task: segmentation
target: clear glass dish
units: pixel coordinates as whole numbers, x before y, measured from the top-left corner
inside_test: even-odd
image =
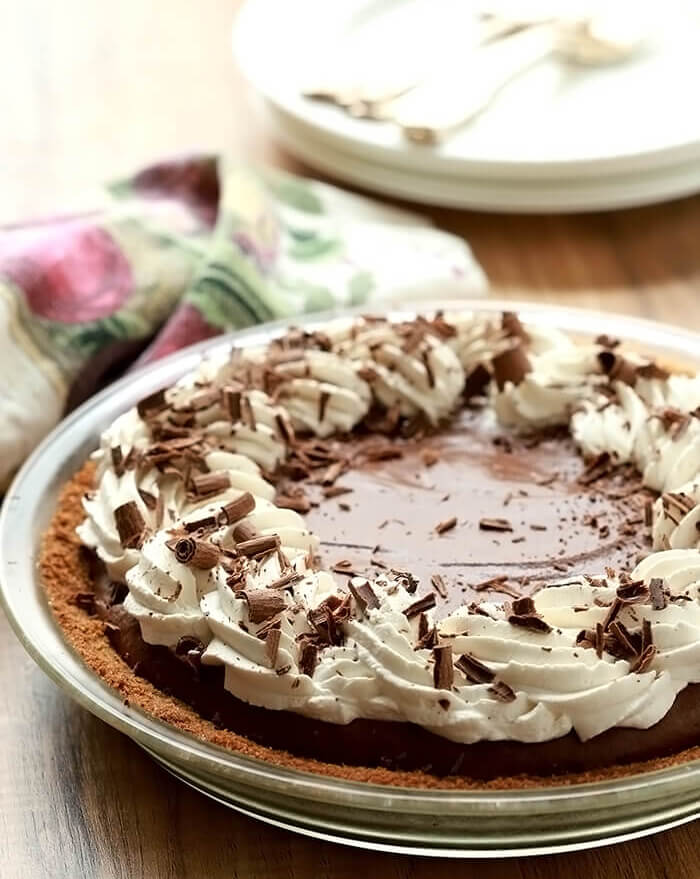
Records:
[[[459,856],[502,856],[570,850],[632,838],[692,820],[700,814],[700,760],[665,769],[603,782],[508,791],[411,789],[351,782],[280,767],[233,753],[193,738],[121,701],[117,692],[106,686],[67,645],[49,610],[37,573],[39,542],[54,510],[59,491],[97,445],[99,433],[119,414],[150,392],[172,382],[197,365],[205,353],[236,345],[260,344],[283,331],[285,324],[270,324],[197,345],[127,377],[95,396],[60,424],[27,461],[7,494],[0,519],[0,598],[14,630],[32,657],[61,688],[92,713],[131,737],[165,767],[193,787],[238,810],[274,824],[325,839],[390,851]],[[677,364],[700,368],[700,334],[623,316],[526,303],[492,301],[420,303],[390,312],[393,318],[411,318],[418,312],[459,307],[483,311],[518,310],[524,318],[579,334],[621,336],[638,347]],[[332,316],[327,314],[296,322],[312,329]]]

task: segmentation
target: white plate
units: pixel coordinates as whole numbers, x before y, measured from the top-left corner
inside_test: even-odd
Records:
[[[345,181],[382,194],[431,205],[503,212],[568,212],[615,209],[642,205],[687,195],[700,190],[700,158],[663,168],[592,178],[584,175],[574,179],[504,179],[488,175],[472,177],[422,173],[376,162],[334,148],[316,138],[316,132],[268,101],[263,107],[267,116],[282,143],[294,154],[314,168]]]
[[[700,115],[694,111],[693,87],[700,78],[700,54],[696,51],[700,28],[700,17],[684,13],[682,0],[668,0],[661,8],[664,19],[654,31],[647,50],[623,64],[586,70],[554,61],[543,62],[509,86],[486,112],[441,146],[428,148],[406,143],[394,125],[354,119],[337,108],[301,96],[303,88],[317,79],[322,60],[341,40],[361,40],[362,28],[398,5],[428,6],[436,23],[460,0],[303,0],[283,4],[272,0],[248,0],[239,15],[234,33],[234,47],[238,62],[253,85],[274,107],[315,132],[317,141],[354,157],[400,170],[472,180],[502,178],[513,180],[575,180],[584,175],[621,174],[673,166],[681,162],[700,161]],[[429,43],[436,30],[427,27],[425,39]],[[388,65],[394,50],[390,43],[386,48]]]

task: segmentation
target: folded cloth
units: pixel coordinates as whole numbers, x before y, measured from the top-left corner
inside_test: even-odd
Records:
[[[61,217],[0,230],[0,260],[0,489],[20,462],[65,413],[134,362],[143,363],[224,331],[338,306],[350,306],[377,301],[479,294],[487,287],[484,276],[463,241],[427,226],[423,219],[321,183],[288,175],[278,170],[241,168],[208,155],[159,163],[107,188],[101,208],[80,216]]]

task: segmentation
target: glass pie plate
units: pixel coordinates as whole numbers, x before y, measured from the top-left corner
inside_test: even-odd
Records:
[[[192,370],[207,352],[261,343],[284,331],[285,323],[276,323],[247,330],[188,348],[111,385],[64,420],[25,463],[6,496],[0,520],[0,596],[15,633],[41,668],[79,704],[127,735],[176,776],[211,797],[246,814],[315,837],[381,850],[448,856],[505,856],[573,850],[632,838],[688,822],[700,814],[700,759],[665,769],[600,782],[504,791],[413,789],[346,781],[286,768],[236,754],[190,736],[132,706],[128,706],[68,647],[50,613],[37,573],[38,544],[54,510],[59,491],[97,445],[99,434],[114,418],[144,396]],[[700,333],[615,315],[526,303],[464,300],[457,302],[430,302],[390,310],[391,318],[407,318],[439,308],[471,308],[478,311],[518,310],[524,318],[581,335],[610,334],[682,367],[700,368]],[[327,313],[295,321],[311,329],[333,316]]]

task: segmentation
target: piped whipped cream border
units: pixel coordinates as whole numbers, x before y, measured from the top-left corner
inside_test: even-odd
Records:
[[[128,585],[125,609],[137,619],[145,642],[179,648],[195,644],[202,663],[224,665],[226,688],[240,699],[271,709],[291,710],[335,724],[362,718],[413,722],[454,741],[509,740],[538,743],[575,731],[583,741],[617,725],[647,729],[665,716],[681,688],[700,681],[700,378],[669,374],[641,358],[620,354],[612,339],[578,345],[562,332],[470,312],[456,312],[402,324],[366,318],[333,320],[320,332],[291,334],[286,341],[205,361],[195,373],[119,417],[101,436],[96,490],[84,499],[86,518],[77,532],[105,563],[110,577]],[[659,496],[650,512],[654,552],[629,573],[553,579],[530,599],[460,608],[439,622],[399,572],[349,580],[349,591],[314,563],[319,542],[298,513],[274,505],[275,489],[266,476],[285,460],[298,434],[328,437],[350,431],[378,407],[401,419],[421,418],[437,426],[459,406],[466,386],[486,395],[501,424],[517,431],[566,424],[587,459],[632,463]]]

